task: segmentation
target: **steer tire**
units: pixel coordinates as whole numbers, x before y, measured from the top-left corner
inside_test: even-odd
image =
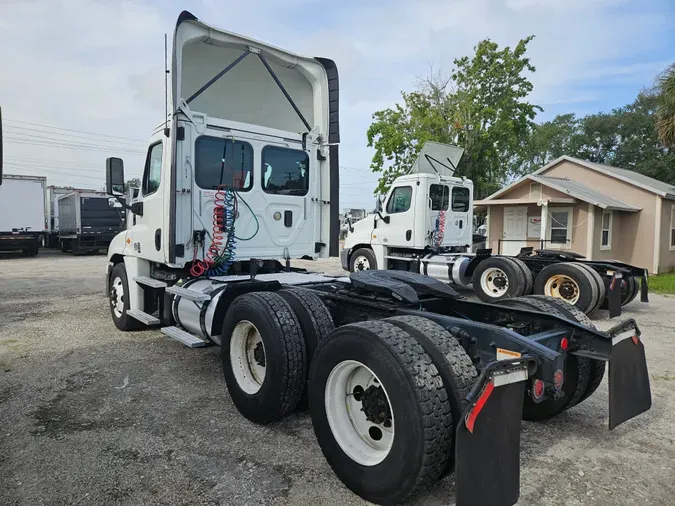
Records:
[[[572,280],[578,289],[578,296],[574,305],[587,314],[596,308],[599,298],[599,289],[593,276],[585,269],[579,265],[571,262],[553,264],[546,267],[536,276],[534,287],[534,293],[538,294],[551,296],[554,290],[561,288],[554,281],[553,277],[560,276],[564,276]],[[550,279],[551,281],[551,286],[547,287]],[[551,293],[546,293],[549,289]]]
[[[534,284],[534,280],[532,272],[523,261],[518,258],[514,257],[507,257],[507,259],[518,266],[523,273],[524,279],[524,287],[523,292],[521,295],[525,296],[531,294],[533,291]]]
[[[482,261],[478,265],[475,269],[472,277],[472,281],[475,293],[481,301],[491,303],[501,300],[521,296],[525,286],[524,274],[517,265],[505,257],[493,257]],[[489,292],[489,288],[486,284],[492,279],[488,274],[495,269],[499,269],[504,274],[508,284],[506,290],[500,292]]]
[[[272,292],[256,292],[238,296],[229,307],[224,319],[221,340],[221,361],[228,390],[234,404],[243,416],[256,423],[267,423],[281,418],[296,409],[305,387],[307,374],[307,359],[301,326],[290,304],[279,295]],[[258,332],[263,345],[265,372],[256,392],[248,382],[248,393],[236,378],[251,378],[250,358],[242,356],[241,348],[237,347],[239,337],[232,347],[233,333],[240,323],[244,325],[252,324]]]
[[[317,440],[330,466],[347,487],[364,499],[379,504],[391,504],[400,503],[416,493],[426,489],[440,477],[449,458],[452,440],[452,414],[447,392],[441,376],[432,359],[415,339],[402,329],[386,321],[371,320],[342,326],[333,331],[317,348],[309,377],[309,394],[311,418]],[[393,421],[394,432],[389,448],[382,450],[374,457],[369,447],[356,432],[354,420],[363,420],[363,412],[359,409],[348,408],[349,403],[364,402],[342,389],[350,386],[339,383],[340,371],[350,366],[365,370],[361,366],[368,368],[379,380],[370,386],[382,385]]]
[[[374,270],[378,269],[377,262],[374,252],[369,248],[361,248],[358,249],[350,255],[349,266],[349,272],[355,272],[361,270]],[[360,269],[356,263],[356,262],[359,257],[364,257],[368,260],[369,266],[367,269]]]
[[[112,319],[114,324],[118,330],[127,331],[137,330],[143,327],[142,323],[127,314],[130,308],[129,291],[129,285],[126,270],[124,263],[117,263],[111,271],[108,287],[108,297]],[[113,306],[113,290],[114,284],[118,277],[120,281],[124,292],[123,308],[121,316],[116,316]]]
[[[305,346],[306,354],[307,368],[311,367],[311,362],[318,344],[328,336],[335,328],[332,316],[320,297],[310,291],[299,288],[280,289],[277,293],[291,306],[297,318],[301,328]],[[305,387],[298,409],[306,410],[308,406],[307,388]]]
[[[579,404],[589,397],[597,390],[603,379],[606,367],[606,362],[601,360],[593,359],[589,359],[589,379],[586,389],[576,403]],[[574,320],[587,327],[596,330],[595,326],[589,317],[577,308],[563,300],[539,295],[533,295],[532,298],[540,298],[545,297],[548,302],[555,305],[564,313],[569,314],[569,319]]]
[[[398,316],[383,320],[393,324],[405,331],[415,339],[432,359],[441,376],[448,395],[452,413],[452,437],[467,407],[466,397],[476,381],[478,373],[470,357],[456,338],[442,326],[426,318],[417,316]],[[442,475],[449,475],[455,467],[455,441],[453,437],[450,456]]]
[[[588,389],[591,371],[590,359],[568,354],[566,361],[566,368],[564,372],[564,381],[562,389],[565,394],[562,398],[556,400],[549,398],[536,404],[532,398],[529,384],[526,393],[523,408],[523,419],[533,421],[548,419],[577,404]],[[500,302],[501,305],[522,309],[528,309],[572,320],[571,313],[559,309],[558,305],[540,297],[529,296]]]

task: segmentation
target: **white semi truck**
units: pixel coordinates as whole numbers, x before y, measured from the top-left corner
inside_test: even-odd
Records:
[[[45,196],[46,178],[38,176],[14,175],[5,174],[3,177],[0,170],[0,251],[21,251],[24,256],[37,256],[45,234]]]
[[[526,247],[517,257],[493,256],[487,248],[470,254],[473,235],[473,185],[470,180],[453,176],[464,150],[453,146],[429,142],[423,146],[409,174],[397,178],[373,215],[350,226],[340,255],[342,267],[351,272],[375,269],[390,269],[421,273],[455,286],[467,287],[471,284],[479,299],[488,302],[496,302],[533,293],[563,299],[589,315],[598,308],[609,309],[612,317],[621,315],[621,306],[632,301],[642,288],[641,300],[647,302],[647,270],[616,261],[587,261],[575,253],[556,251],[536,251]]]
[[[337,278],[291,269],[290,259],[337,256],[338,212],[339,79],[336,64],[325,58],[304,57],[205,24],[186,11],[179,16],[173,38],[170,113],[150,140],[140,191],[130,205],[123,201],[124,169],[122,159],[108,158],[106,165],[107,188],[134,217],[110,245],[105,280],[113,323],[122,331],[157,325],[164,334],[193,348],[219,344],[227,390],[240,413],[254,423],[268,423],[308,404],[317,441],[330,465],[346,486],[365,499],[382,504],[400,503],[456,469],[455,499],[459,506],[478,504],[511,505],[518,500],[520,419],[548,419],[591,396],[604,376],[606,363],[610,361],[610,429],[650,408],[651,398],[644,350],[637,323],[630,319],[605,332],[596,330],[563,301],[516,298],[517,307],[497,306],[463,300],[447,285],[427,276],[399,271],[363,271]]]

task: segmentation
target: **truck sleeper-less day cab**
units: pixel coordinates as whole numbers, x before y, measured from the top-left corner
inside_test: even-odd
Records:
[[[338,254],[338,76],[335,64],[328,59],[303,57],[206,25],[185,11],[179,16],[173,40],[170,112],[167,122],[152,135],[140,193],[127,207],[134,217],[110,245],[106,281],[113,323],[121,330],[159,324],[163,333],[191,347],[219,344],[227,388],[238,410],[251,421],[265,424],[308,404],[317,440],[328,462],[345,485],[365,499],[382,504],[398,503],[456,469],[456,504],[513,504],[518,500],[520,419],[548,419],[585,399],[598,387],[609,361],[610,429],[650,408],[651,400],[644,350],[637,324],[631,319],[601,333],[567,303],[537,298],[520,298],[514,308],[464,301],[447,285],[424,275],[395,271],[362,271],[342,279],[290,269],[290,258],[315,258]],[[123,191],[123,165],[120,159],[108,159],[106,173],[109,194]]]
[[[559,298],[574,305],[588,315],[599,308],[609,309],[610,317],[620,316],[622,305],[630,303],[640,291],[642,302],[648,302],[647,270],[613,260],[589,261],[572,252],[523,248],[517,256],[493,256],[490,249],[479,249],[475,254],[469,253],[472,241],[473,205],[473,185],[470,180],[453,176],[463,152],[461,148],[428,141],[422,148],[410,173],[397,178],[373,215],[348,226],[348,232],[340,255],[342,267],[351,272],[375,269],[388,269],[417,272],[456,286],[467,287],[472,284],[477,296],[485,302],[497,302],[534,293]]]

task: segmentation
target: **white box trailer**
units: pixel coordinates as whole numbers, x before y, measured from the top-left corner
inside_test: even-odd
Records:
[[[11,175],[7,174],[2,176],[2,185],[0,185],[0,251],[21,250],[25,256],[37,256],[45,231],[45,200],[46,178],[37,176]]]

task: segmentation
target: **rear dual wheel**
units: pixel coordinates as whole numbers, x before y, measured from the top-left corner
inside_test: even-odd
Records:
[[[573,305],[586,314],[590,314],[597,309],[605,298],[605,287],[601,277],[595,270],[585,264],[573,262],[562,262],[547,266],[537,275],[534,285],[534,293],[560,299]]]
[[[433,483],[452,468],[454,427],[461,419],[462,393],[473,383],[476,373],[469,358],[459,344],[446,330],[427,319],[418,317],[396,317],[384,320],[361,322],[340,327],[318,346],[310,372],[309,393],[311,414],[316,437],[328,462],[341,480],[353,491],[366,500],[381,504],[398,503]]]

